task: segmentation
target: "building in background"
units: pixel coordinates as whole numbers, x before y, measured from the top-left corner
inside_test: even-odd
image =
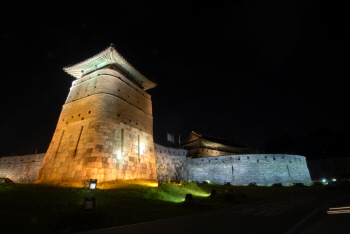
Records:
[[[188,150],[188,156],[196,158],[201,157],[209,157],[225,155],[234,155],[250,149],[249,145],[239,144],[229,140],[226,138],[217,137],[205,135],[194,131],[193,130],[184,143],[182,141],[180,148]]]

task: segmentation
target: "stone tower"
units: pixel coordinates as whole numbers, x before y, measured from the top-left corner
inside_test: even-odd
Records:
[[[115,49],[113,44],[105,50],[93,57],[75,65],[65,68],[63,70],[77,79],[73,82],[68,96],[63,108],[53,137],[37,177],[37,182],[64,182],[79,183],[86,179],[96,179],[100,182],[118,179],[157,179],[154,151],[152,106],[151,97],[146,91],[157,85],[145,77],[129,64]]]

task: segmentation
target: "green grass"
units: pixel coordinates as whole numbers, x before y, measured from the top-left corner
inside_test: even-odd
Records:
[[[65,233],[82,231],[126,225],[141,222],[149,221],[212,209],[241,202],[246,202],[273,197],[288,195],[296,193],[317,192],[324,191],[323,186],[299,187],[260,187],[256,186],[248,187],[229,186],[205,184],[199,185],[195,183],[185,183],[181,185],[173,184],[163,184],[159,187],[148,187],[154,186],[154,182],[146,181],[117,181],[108,183],[101,183],[96,190],[90,192],[88,189],[38,184],[0,184],[0,218],[2,232],[7,233]],[[96,196],[96,207],[92,210],[84,210],[84,197]],[[186,193],[192,193],[198,204],[184,203]],[[216,189],[217,196],[209,197],[211,189]]]

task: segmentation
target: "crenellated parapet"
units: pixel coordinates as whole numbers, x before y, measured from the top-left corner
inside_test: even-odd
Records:
[[[292,163],[302,164],[306,163],[306,158],[303,156],[296,155],[278,154],[245,154],[243,155],[231,155],[217,156],[198,158],[187,158],[187,162],[191,164],[195,164],[216,163],[232,163],[230,162],[239,163],[287,163],[285,164]]]

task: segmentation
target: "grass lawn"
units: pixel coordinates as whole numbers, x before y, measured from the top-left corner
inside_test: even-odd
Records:
[[[91,191],[85,188],[69,187],[64,185],[22,184],[0,184],[0,215],[1,229],[3,233],[67,233],[106,228],[160,219],[218,208],[223,206],[298,193],[323,192],[323,186],[300,187],[266,187],[250,186],[244,187],[206,184],[186,183],[181,185],[173,184],[162,184],[159,188],[156,181],[134,180],[136,181],[118,181],[98,184],[98,189]],[[84,197],[96,197],[95,209],[90,210],[84,210]],[[183,202],[187,193],[193,194],[197,204],[190,204]],[[211,189],[217,190],[217,196],[209,197]]]

